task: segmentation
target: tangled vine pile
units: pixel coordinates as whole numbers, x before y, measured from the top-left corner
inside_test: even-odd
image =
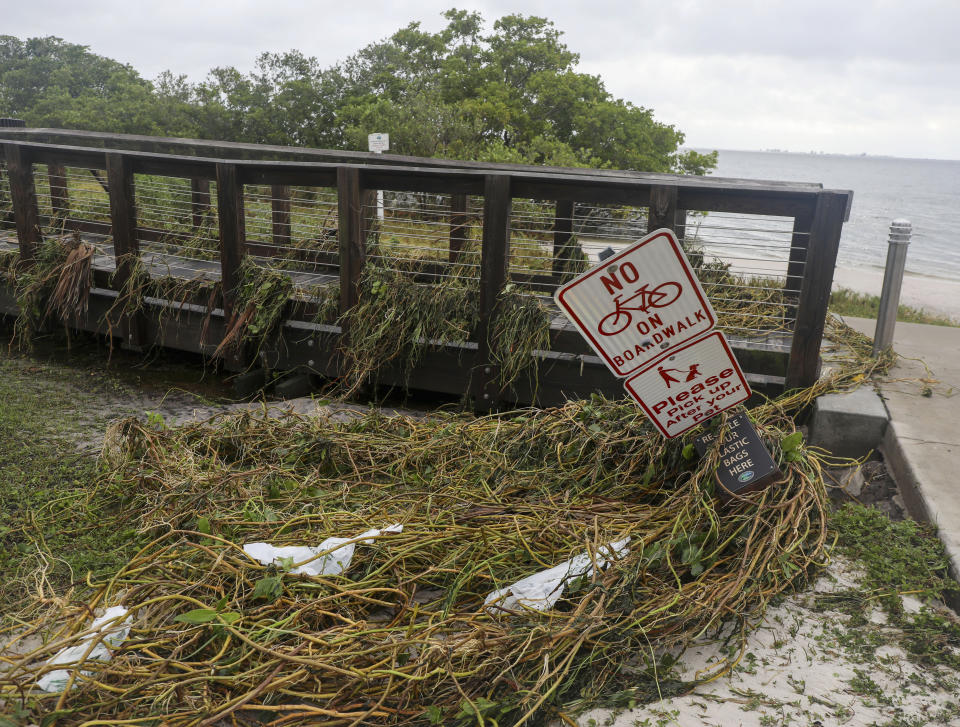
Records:
[[[124,522],[132,520],[151,541],[109,580],[93,584],[83,601],[37,601],[0,640],[16,643],[42,632],[44,645],[10,658],[0,672],[0,700],[36,706],[38,713],[57,715],[57,724],[511,724],[567,721],[577,710],[617,693],[648,699],[667,687],[661,658],[679,653],[696,638],[723,635],[735,647],[768,600],[804,579],[825,557],[825,495],[818,454],[798,445],[791,414],[822,392],[855,385],[883,362],[867,358],[867,342],[835,321],[831,335],[847,347],[847,364],[812,389],[797,391],[751,409],[751,417],[783,471],[785,480],[759,493],[725,502],[716,491],[717,450],[698,460],[688,440],[662,441],[632,403],[595,398],[558,408],[476,418],[468,415],[386,416],[376,413],[336,418],[242,414],[171,429],[125,420],[107,438],[98,497],[113,499]],[[72,671],[66,691],[42,693],[35,681],[58,667],[47,661],[66,645],[93,650],[89,627],[93,613],[118,605],[128,609],[131,630],[108,661],[91,661]],[[331,536],[345,537],[356,550],[344,571],[310,576],[289,558],[265,565],[243,551],[248,542],[315,546]],[[595,566],[568,580],[560,597],[546,608],[487,603],[490,593],[584,553]],[[395,523],[403,529],[368,540],[365,531]],[[727,670],[738,658],[734,654],[704,679]],[[608,545],[626,543],[613,554]]]

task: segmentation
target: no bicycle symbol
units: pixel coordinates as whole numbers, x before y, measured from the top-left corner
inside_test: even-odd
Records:
[[[666,282],[649,291],[649,285],[643,285],[631,296],[624,301],[622,295],[614,296],[615,310],[603,318],[599,323],[598,330],[601,336],[612,336],[621,333],[633,323],[633,312],[645,313],[652,308],[665,308],[677,300],[682,292],[681,284],[674,282]],[[634,265],[626,262],[620,269],[626,279],[628,270],[631,276],[635,275],[639,277]]]
[[[649,235],[558,289],[555,298],[558,305],[617,377],[628,376],[673,349],[710,331],[716,325],[716,316],[672,231],[663,228]]]

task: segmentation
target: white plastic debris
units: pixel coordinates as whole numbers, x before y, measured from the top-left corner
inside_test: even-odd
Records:
[[[244,544],[243,551],[263,565],[280,564],[282,559],[291,559],[294,564],[300,564],[289,572],[314,576],[327,575],[339,575],[349,567],[357,543],[372,544],[374,538],[383,534],[402,532],[403,526],[398,523],[382,529],[372,529],[352,538],[332,537],[326,539],[317,546],[275,546],[260,542]]]
[[[118,620],[127,615],[127,609],[121,606],[116,606],[107,609],[104,615],[94,620],[91,626],[93,632],[83,638],[79,644],[64,648],[48,661],[48,665],[79,663],[90,646],[91,641],[100,640],[91,650],[84,661],[109,661],[112,656],[111,649],[119,647],[126,639],[129,634],[132,622],[129,616],[122,621]],[[37,681],[37,686],[45,692],[61,692],[65,690],[72,670],[56,670],[45,674]]]
[[[598,568],[604,568],[615,559],[620,559],[629,553],[628,545],[630,541],[628,537],[599,548],[593,560],[588,552],[580,554],[556,566],[524,578],[511,585],[494,591],[487,596],[484,603],[492,608],[506,611],[519,610],[527,608],[542,612],[553,607],[562,594],[568,581],[579,576],[591,576],[594,572],[594,560]]]

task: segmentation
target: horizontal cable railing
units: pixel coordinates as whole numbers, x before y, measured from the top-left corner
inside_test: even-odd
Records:
[[[555,323],[550,346],[558,353],[587,353],[551,305],[555,288],[596,263],[604,249],[618,250],[643,236],[651,226],[673,226],[718,315],[720,327],[741,345],[791,352],[787,383],[808,381],[815,370],[813,343],[821,336],[825,312],[823,270],[831,271],[849,196],[801,185],[764,187],[762,183],[602,174],[584,170],[486,170],[478,163],[465,168],[224,160],[173,157],[143,152],[108,151],[1,140],[8,168],[0,169],[0,229],[6,249],[29,253],[37,238],[23,222],[35,216],[43,236],[77,232],[97,246],[96,267],[112,271],[118,258],[112,239],[117,214],[129,215],[135,249],[150,274],[224,281],[224,311],[238,288],[244,259],[290,278],[295,297],[311,301],[339,289],[339,316],[355,305],[366,266],[409,278],[418,287],[454,283],[477,290],[481,301],[476,335],[482,359],[484,322],[495,313],[497,298],[507,285],[541,304]],[[132,199],[111,188],[119,169],[128,169]],[[33,196],[13,194],[30,179]]]

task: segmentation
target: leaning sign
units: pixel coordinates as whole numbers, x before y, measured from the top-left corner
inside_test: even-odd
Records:
[[[658,359],[624,382],[626,390],[640,405],[651,420],[665,437],[673,438],[749,398],[752,392],[722,332],[715,331],[699,339],[689,343]]]
[[[665,437],[673,438],[750,397],[750,388],[722,332],[712,332],[717,318],[674,233],[667,228],[653,232],[560,288],[554,296],[558,305],[616,376],[626,378],[625,387]]]
[[[555,294],[557,304],[616,376],[625,377],[637,371],[669,351],[712,330],[716,323],[716,315],[672,231],[664,229],[654,232],[561,287]]]

